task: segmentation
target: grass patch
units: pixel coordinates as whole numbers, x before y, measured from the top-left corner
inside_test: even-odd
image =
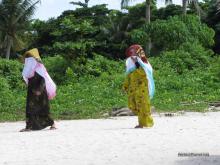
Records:
[[[85,73],[80,75],[76,75],[77,71],[72,67],[61,68],[67,72],[63,74],[58,69],[60,77],[62,74],[64,78],[58,77],[59,82],[58,85],[57,95],[55,99],[51,101],[51,114],[56,119],[79,119],[100,118],[114,108],[127,107],[127,97],[122,90],[122,84],[125,78],[124,69],[124,63],[120,61],[119,62],[106,59],[102,57],[98,57],[97,59],[92,60],[80,70],[86,69]],[[219,68],[218,60],[214,59],[212,65],[204,69],[199,68],[179,74],[173,70],[170,66],[166,65],[160,66],[157,58],[151,58],[151,62],[155,68],[155,75],[156,93],[151,105],[155,106],[157,112],[175,112],[181,110],[203,112],[208,106],[208,102],[220,101],[220,85]],[[16,75],[21,74],[19,69],[17,68],[15,73],[11,70],[12,74],[8,77],[3,74],[5,73],[0,73],[0,85],[1,89],[0,94],[0,121],[16,121],[25,119],[26,88],[23,84],[21,76]],[[10,65],[8,62],[6,67],[13,69],[13,67],[7,67],[13,65],[20,68],[20,65],[13,61]],[[53,71],[51,75],[55,75],[55,82],[56,80],[56,72],[52,70],[48,67],[49,72]],[[5,60],[0,60],[1,65]],[[47,58],[47,62],[51,60]]]

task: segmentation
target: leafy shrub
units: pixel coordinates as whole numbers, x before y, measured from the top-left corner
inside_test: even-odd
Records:
[[[44,58],[43,61],[44,64],[48,71],[48,72],[52,78],[58,85],[65,81],[65,73],[68,66],[68,61],[61,56],[60,55],[56,55],[58,56]]]
[[[124,63],[120,61],[120,62],[108,59],[98,54],[93,53],[93,58],[89,58],[85,59],[85,61],[80,58],[79,58],[75,60],[70,64],[70,68],[72,69],[73,73],[79,77],[82,76],[93,76],[98,77],[106,73],[110,75],[116,73],[117,73],[122,70],[123,70],[124,66]]]
[[[1,76],[7,79],[8,84],[9,82],[9,87],[14,89],[15,88],[24,88],[24,85],[22,81],[21,70],[22,72],[22,64],[20,62],[13,60],[0,59],[0,76]]]
[[[175,50],[181,45],[186,42],[194,43],[195,42],[206,48],[210,48],[214,43],[214,37],[215,33],[213,29],[209,28],[206,24],[201,23],[198,17],[196,16],[188,15],[186,16],[179,16],[169,17],[169,19],[165,20],[157,20],[151,23],[152,24],[147,24],[143,27],[139,29],[136,29],[131,32],[131,38],[133,42],[137,42],[142,45],[144,45],[148,37],[147,36],[145,40],[139,36],[143,33],[145,37],[148,34],[152,41],[154,48],[162,51],[163,50]]]
[[[117,73],[120,73],[123,69],[125,64],[122,62],[121,61],[119,62],[112,60],[110,60],[100,55],[96,54],[94,54],[94,58],[88,60],[85,66],[85,73],[91,75],[98,76],[102,74],[102,73],[106,73],[110,75]]]
[[[57,52],[63,55],[63,57],[64,57],[69,60],[75,60],[77,58],[84,58],[88,56],[86,55],[89,55],[92,49],[95,45],[95,42],[91,40],[80,40],[77,42],[57,42],[53,45],[53,49]]]
[[[200,68],[202,67],[204,68],[209,66],[210,64],[211,56],[213,53],[213,52],[209,50],[205,50],[202,46],[196,43],[183,43],[177,50],[167,51],[163,52],[161,59],[163,62],[167,63],[171,64],[170,65],[177,73],[182,74],[183,72],[187,72],[188,70],[192,70],[196,68]]]
[[[9,105],[10,107],[10,103],[12,96],[13,96],[11,90],[10,92],[10,87],[7,80],[5,78],[1,77],[0,78],[0,90],[1,88],[0,93],[0,97],[1,95],[0,100],[0,107],[4,108],[2,107],[7,108]]]
[[[51,101],[51,112],[56,119],[69,119],[92,118],[97,118],[114,108],[124,107],[127,106],[127,96],[123,94],[121,88],[125,77],[124,70],[124,62],[110,60],[96,54],[93,59],[89,59],[87,63],[81,66],[79,63],[78,69],[80,68],[82,72],[77,72],[80,70],[75,70],[75,65],[68,62],[61,56],[45,58],[43,60],[49,72],[57,82],[57,95],[55,99]],[[156,94],[151,104],[155,106],[158,111],[166,111],[189,110],[203,111],[207,106],[209,101],[215,101],[220,100],[220,64],[220,58],[209,58],[209,65],[202,64],[200,67],[196,67],[191,70],[188,69],[179,74],[176,69],[164,54],[164,58],[160,57],[154,57],[149,59],[154,69],[154,76],[156,88]],[[25,117],[25,110],[26,88],[17,86],[11,87],[15,83],[9,84],[10,77],[5,76],[7,72],[0,74],[0,114],[1,116],[0,121],[11,120],[23,120]],[[13,68],[13,66],[22,66],[21,64],[15,61],[9,61],[7,68]],[[204,53],[204,49],[203,51],[195,49],[194,53],[187,53],[192,56],[200,51]],[[178,56],[178,59],[182,60],[186,57]],[[182,103],[189,103],[188,107]],[[208,52],[205,51],[205,56],[208,56]],[[0,60],[1,67],[3,64],[2,60]],[[188,65],[188,63],[184,63],[184,67]],[[21,83],[22,83],[21,79],[17,80]],[[187,46],[182,47],[187,48]]]
[[[150,58],[150,61],[154,68],[154,74],[156,89],[156,94],[153,100],[153,105],[155,105],[156,109],[161,110],[167,110],[171,111],[176,110],[198,110],[204,111],[210,101],[218,101],[220,98],[220,92],[219,88],[220,84],[220,75],[219,77],[220,67],[219,62],[220,58],[213,58],[215,59],[210,58],[210,65],[196,68],[182,72],[182,74],[177,73],[175,68],[168,63],[164,62],[160,57]],[[187,107],[184,103],[188,103]]]
[[[58,118],[66,119],[70,119],[74,118],[76,119],[85,118],[94,118],[101,117],[105,113],[109,111],[115,107],[122,107],[126,106],[126,96],[123,95],[121,88],[121,84],[124,78],[123,74],[118,73],[113,75],[102,74],[101,76],[97,77],[87,75],[80,77],[77,82],[70,82],[66,85],[60,86],[58,90],[58,94],[56,98],[52,103],[51,108],[52,106],[53,114]]]
[[[17,91],[11,90],[11,88],[6,78],[0,76],[0,114],[0,121],[10,120],[11,121],[22,119],[24,118],[24,107],[25,103],[24,98],[24,94],[20,95],[22,89],[19,91]],[[23,112],[22,110],[23,108]]]

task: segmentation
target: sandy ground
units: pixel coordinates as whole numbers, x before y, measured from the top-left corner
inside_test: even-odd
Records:
[[[22,133],[17,131],[24,127],[24,122],[8,123],[0,123],[0,165],[220,165],[220,112],[214,112],[210,113],[187,113],[183,116],[167,117],[161,117],[158,115],[154,115],[155,125],[152,129],[133,129],[137,121],[137,117],[124,117],[108,119],[92,120],[57,121],[58,130],[53,131],[47,130]],[[178,153],[196,154],[208,152],[209,156],[198,156],[178,157]]]

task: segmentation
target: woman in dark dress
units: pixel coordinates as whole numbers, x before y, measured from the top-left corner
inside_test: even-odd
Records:
[[[25,53],[24,58],[25,56],[25,63],[24,68],[22,74],[24,79],[28,86],[26,105],[26,128],[22,129],[21,132],[35,130],[40,130],[50,126],[50,129],[56,129],[55,124],[53,120],[49,115],[50,108],[49,103],[49,99],[55,98],[56,86],[53,82],[42,63],[37,49],[33,49]]]

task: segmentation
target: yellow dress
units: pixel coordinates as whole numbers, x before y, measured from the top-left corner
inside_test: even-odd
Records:
[[[128,95],[128,105],[129,109],[131,109],[135,115],[138,115],[138,118],[139,126],[148,127],[152,127],[154,124],[153,119],[151,116],[150,101],[148,89],[148,81],[146,77],[146,74],[142,68],[139,68],[134,71],[128,74],[123,85],[123,89],[125,90]]]

